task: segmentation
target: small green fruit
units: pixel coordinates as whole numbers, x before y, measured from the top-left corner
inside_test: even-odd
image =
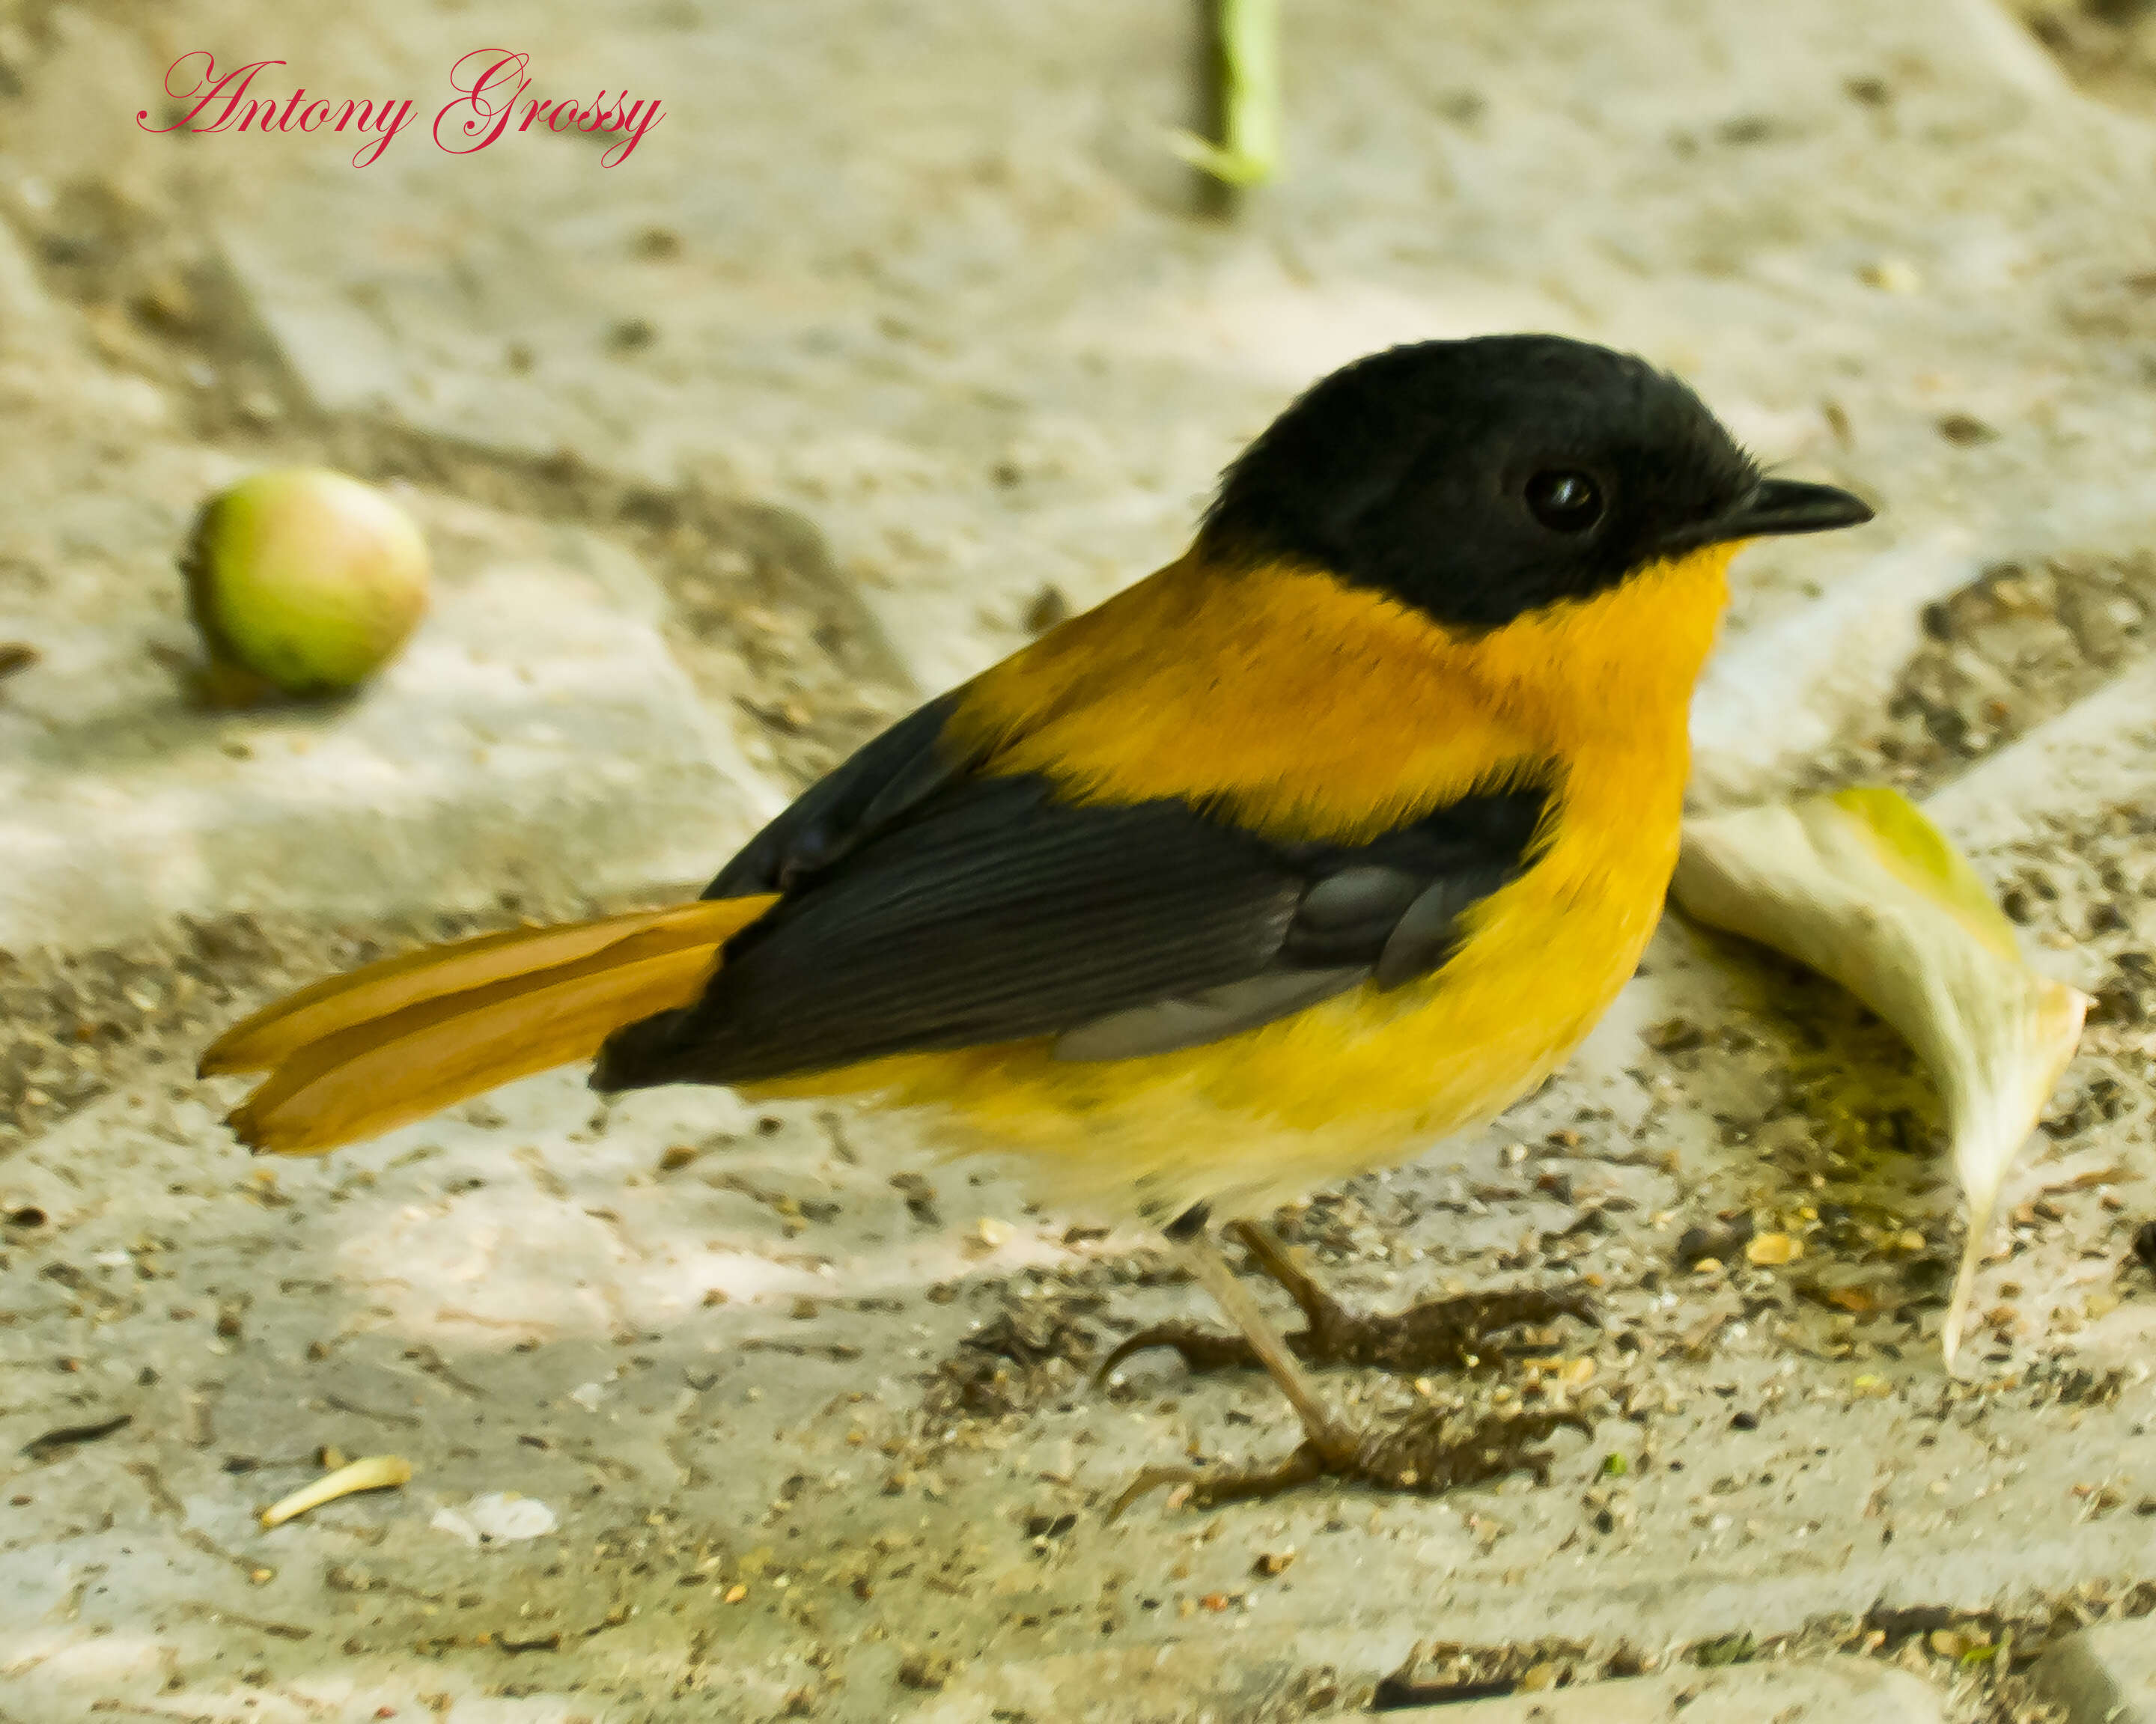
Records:
[[[200,514],[185,563],[194,618],[208,641],[214,664],[249,670],[290,695],[320,695],[351,690],[386,664],[408,639],[426,608],[429,561],[424,541],[408,515],[378,490],[324,469],[293,469],[257,474],[211,500]]]

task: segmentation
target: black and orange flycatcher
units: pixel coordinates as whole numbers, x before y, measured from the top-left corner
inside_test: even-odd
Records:
[[[1432,1488],[1449,1475],[1349,1428],[1326,1407],[1206,1237],[1208,1220],[1228,1223],[1313,1314],[1320,1300],[1257,1218],[1316,1185],[1402,1160],[1507,1106],[1567,1058],[1630,976],[1659,915],[1678,848],[1691,695],[1725,603],[1727,565],[1745,540],[1859,524],[1871,510],[1841,490],[1765,478],[1688,388],[1634,357],[1554,336],[1511,336],[1405,346],[1355,362],[1312,387],[1235,462],[1184,556],[896,724],[805,793],[724,868],[698,903],[570,926],[513,931],[398,957],[313,987],[233,1028],[203,1057],[205,1073],[267,1072],[231,1124],[255,1149],[312,1153],[382,1131],[513,1077],[594,1055],[600,1090],[690,1082],[923,1110],[947,1142],[1022,1152],[1050,1197],[1147,1217],[1175,1235],[1303,1419],[1296,1477],[1327,1470]]]

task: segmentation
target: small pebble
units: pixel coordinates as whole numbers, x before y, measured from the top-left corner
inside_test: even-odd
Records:
[[[1060,588],[1051,583],[1044,586],[1030,602],[1024,618],[1024,627],[1029,633],[1036,636],[1047,633],[1058,626],[1073,614],[1072,607]]]
[[[2136,1258],[2153,1270],[2156,1270],[2156,1221],[2145,1222],[2138,1229],[2133,1237],[2133,1247]]]
[[[1948,441],[1958,446],[1974,446],[1997,440],[2000,434],[1984,422],[1964,413],[1954,413],[1942,417],[1935,424],[1938,434]]]
[[[1912,263],[1898,258],[1885,258],[1866,265],[1859,270],[1859,279],[1866,285],[1884,292],[1902,295],[1921,292],[1923,284],[1922,275]]]

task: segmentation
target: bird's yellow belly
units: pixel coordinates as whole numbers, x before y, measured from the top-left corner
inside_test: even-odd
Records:
[[[1658,916],[1675,849],[1675,808],[1669,820],[1630,828],[1621,855],[1583,855],[1563,839],[1522,878],[1483,902],[1459,954],[1431,976],[1387,993],[1361,987],[1284,1019],[1204,1045],[1138,1059],[1095,1063],[1058,1061],[1045,1040],[896,1057],[752,1089],[755,1095],[848,1095],[919,1111],[933,1140],[952,1153],[999,1148],[1026,1156],[1044,1199],[1163,1223],[1202,1200],[1220,1218],[1262,1213],[1325,1183],[1413,1158],[1445,1135],[1489,1119],[1542,1081],[1573,1050],[1630,977]]]

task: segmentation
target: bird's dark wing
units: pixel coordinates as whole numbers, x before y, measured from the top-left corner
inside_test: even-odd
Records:
[[[957,690],[927,702],[866,744],[803,793],[734,857],[700,895],[708,900],[792,890],[815,874],[836,864],[861,844],[958,777],[972,762],[943,737],[947,722],[958,700]]]
[[[916,798],[906,813],[804,874],[779,905],[727,945],[723,963],[697,1004],[629,1026],[609,1039],[593,1082],[607,1090],[675,1081],[743,1082],[829,1069],[878,1056],[1055,1036],[1061,1058],[1128,1058],[1209,1040],[1282,1015],[1366,980],[1389,988],[1440,966],[1450,954],[1459,914],[1527,863],[1548,795],[1525,789],[1469,797],[1363,845],[1276,844],[1172,798],[1122,807],[1060,803],[1038,777],[960,777]],[[751,879],[783,880],[783,846],[771,847]],[[859,794],[837,786],[831,804],[852,807]]]

